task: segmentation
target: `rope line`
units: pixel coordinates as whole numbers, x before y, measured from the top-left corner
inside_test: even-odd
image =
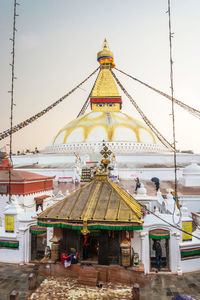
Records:
[[[10,129],[7,130],[0,133],[0,141],[16,132],[25,127],[29,125],[48,112],[53,108],[63,101],[66,98],[70,95],[77,89],[82,85],[91,77],[96,73],[99,68],[99,66],[95,71],[90,74],[90,75],[74,88],[69,92],[62,97],[56,101],[51,105],[44,109],[40,112],[22,122],[18,124]]]
[[[200,237],[199,236],[192,234],[194,233],[189,233],[188,231],[184,230],[180,227],[179,228],[178,224],[172,224],[161,217],[152,211],[148,209],[145,205],[141,204],[138,200],[137,202],[138,204],[148,212],[153,215],[157,218],[163,221],[163,222],[176,229],[193,237],[199,240],[200,240]],[[130,197],[135,200],[133,196],[123,187],[121,186],[122,189],[128,194],[129,194]]]
[[[142,118],[148,126],[154,133],[164,146],[165,146],[172,151],[174,151],[174,149],[173,147],[163,136],[155,127],[150,121],[139,107],[135,101],[128,93],[120,82],[118,78],[116,76],[112,70],[111,71],[111,72],[113,76],[117,83],[120,87],[124,93],[135,107],[137,111],[138,111]]]
[[[77,118],[84,114],[88,107],[90,98],[92,94],[94,88],[98,77],[98,74],[97,77],[89,94],[89,95],[86,100],[84,104],[76,118]]]
[[[189,112],[196,117],[200,119],[200,111],[186,104],[175,98],[171,99],[173,98],[169,95],[157,89],[142,81],[134,77],[119,69],[115,67],[116,70],[131,78],[136,81],[149,88],[159,94],[172,101],[176,104],[183,108],[184,109]]]

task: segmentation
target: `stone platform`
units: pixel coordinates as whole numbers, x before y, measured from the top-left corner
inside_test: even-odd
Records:
[[[89,284],[90,278],[96,278],[95,280],[91,279],[91,286],[93,281],[97,283],[100,282],[110,282],[114,283],[133,284],[136,282],[143,285],[145,280],[144,269],[142,264],[138,267],[125,268],[121,266],[115,265],[111,265],[107,266],[103,265],[95,265],[87,266],[79,264],[70,265],[70,266],[66,268],[61,263],[49,264],[45,263],[39,265],[39,274],[43,276],[64,276],[68,277],[75,278],[83,282],[84,271],[85,273],[85,280],[88,281],[84,284]]]

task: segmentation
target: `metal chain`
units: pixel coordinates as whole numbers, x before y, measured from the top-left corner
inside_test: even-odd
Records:
[[[176,202],[178,203],[177,187],[177,166],[176,147],[176,143],[175,120],[174,101],[173,102],[174,97],[174,93],[173,74],[173,68],[172,49],[172,38],[174,34],[173,32],[172,34],[171,23],[171,11],[170,0],[168,0],[168,12],[167,10],[168,15],[169,33],[169,41],[170,67],[170,79],[171,87],[170,85],[171,90],[172,108],[172,117],[173,137],[173,142],[174,148],[175,150],[173,154],[174,154],[174,194],[176,201],[174,204],[173,218],[173,222],[177,225],[180,223],[181,219],[181,210],[180,212],[180,216],[178,221],[176,224],[174,217],[176,206],[177,205]]]
[[[10,109],[10,131],[12,131],[13,125],[13,108],[15,104],[14,103],[14,80],[16,79],[15,74],[15,37],[17,29],[16,28],[16,16],[18,16],[16,13],[16,7],[20,4],[15,1],[17,0],[14,0],[14,6],[13,25],[13,29],[12,38],[9,39],[12,41],[12,53],[11,51],[12,57],[11,70],[11,90],[8,92],[11,94]],[[9,157],[11,166],[13,165],[12,158],[12,135],[10,135],[9,152]],[[11,168],[9,168],[9,203],[11,203]]]

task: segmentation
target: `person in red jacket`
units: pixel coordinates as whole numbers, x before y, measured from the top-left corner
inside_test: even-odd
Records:
[[[83,248],[83,259],[85,259],[89,258],[89,245],[88,236],[86,236],[84,237]]]

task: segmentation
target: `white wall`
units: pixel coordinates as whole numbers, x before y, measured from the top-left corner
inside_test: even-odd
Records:
[[[192,259],[182,260],[181,263],[181,268],[184,273],[187,272],[199,271],[200,267],[200,258],[194,258]]]
[[[132,179],[133,181],[133,175],[138,175],[138,177],[142,180],[151,180],[152,177],[157,177],[161,180],[170,180],[173,178],[174,174],[174,168],[122,168],[124,169],[120,168],[118,169],[119,179]],[[182,169],[178,169],[177,172],[177,178],[180,178],[182,175]]]
[[[21,254],[20,256],[21,249],[19,248],[20,249],[6,248],[2,248],[1,246],[0,251],[0,261],[6,263],[18,263],[20,262],[20,258]]]
[[[76,159],[75,155],[57,154],[29,154],[31,155],[26,155],[12,156],[12,158],[14,166],[15,167],[23,165],[27,165],[37,164],[42,165],[51,164],[70,163],[75,163],[75,159]]]
[[[200,195],[186,195],[188,196],[183,196],[179,197],[179,201],[181,205],[188,208],[188,213],[190,214],[192,212],[199,212],[200,210]]]

